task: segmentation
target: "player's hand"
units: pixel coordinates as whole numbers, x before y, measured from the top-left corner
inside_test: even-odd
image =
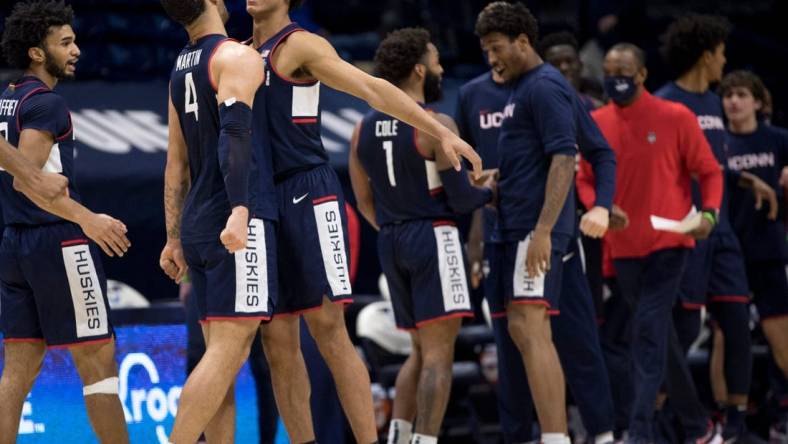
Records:
[[[126,236],[127,230],[126,226],[120,221],[108,215],[91,213],[89,217],[84,220],[80,225],[85,234],[97,244],[108,256],[112,257],[116,255],[122,257],[128,250],[130,246],[130,242]]]
[[[776,220],[778,215],[778,202],[776,193],[774,189],[761,179],[753,175],[751,179],[752,181],[752,190],[755,200],[755,206],[756,210],[760,210],[763,206],[764,199],[768,202],[769,207],[769,211],[767,218],[772,221]]]
[[[713,230],[714,226],[706,217],[701,217],[701,222],[699,227],[689,232],[688,235],[696,240],[700,240],[707,239]]]
[[[177,283],[181,283],[188,269],[184,256],[182,245],[180,239],[168,239],[167,243],[163,249],[160,256],[160,266],[167,275]]]
[[[547,273],[550,269],[551,249],[551,238],[549,230],[537,228],[532,232],[526,255],[526,260],[525,264],[527,273],[530,278],[535,278]]]
[[[68,196],[68,179],[64,176],[60,174],[45,172],[37,170],[32,170],[30,176],[18,177],[14,177],[13,185],[16,190],[23,193],[33,202],[42,201],[46,204],[50,204],[58,198]]]
[[[600,238],[604,236],[608,228],[610,221],[610,213],[608,209],[599,206],[595,206],[583,215],[580,222],[580,230],[587,236],[593,238]]]
[[[247,243],[249,211],[247,207],[238,206],[233,209],[227,221],[226,225],[220,236],[221,242],[230,253],[234,253],[245,248]]]
[[[614,230],[622,230],[628,227],[629,221],[627,213],[621,208],[614,204],[610,214],[609,229]]]
[[[440,140],[441,148],[445,155],[452,165],[457,171],[461,171],[461,165],[460,156],[464,157],[472,164],[473,177],[478,179],[482,173],[482,161],[480,157],[473,148],[450,130],[446,129],[444,135]]]

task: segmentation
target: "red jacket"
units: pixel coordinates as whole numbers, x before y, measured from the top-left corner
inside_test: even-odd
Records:
[[[617,160],[616,191],[613,202],[626,212],[629,218],[629,226],[623,230],[609,232],[606,238],[609,242],[612,258],[640,258],[662,249],[680,247],[694,248],[694,239],[684,235],[654,230],[650,222],[650,215],[679,220],[685,217],[692,205],[691,190],[691,177],[697,178],[700,184],[704,208],[719,209],[723,191],[722,172],[694,114],[683,105],[658,98],[644,91],[640,98],[625,108],[611,103],[592,112],[592,116],[615,153]],[[582,202],[593,201],[593,174],[589,165],[583,161],[578,174],[578,192]]]

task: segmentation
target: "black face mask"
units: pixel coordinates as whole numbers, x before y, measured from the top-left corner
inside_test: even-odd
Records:
[[[606,76],[604,79],[604,89],[607,96],[617,104],[624,104],[629,102],[635,94],[637,90],[637,86],[634,81],[634,76]]]
[[[439,101],[443,98],[441,83],[441,77],[428,70],[427,69],[425,77],[424,89],[425,103],[430,103]]]

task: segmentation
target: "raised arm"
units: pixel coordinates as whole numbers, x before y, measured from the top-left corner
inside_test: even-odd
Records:
[[[369,177],[358,157],[358,144],[361,122],[355,128],[351,139],[349,161],[349,172],[352,188],[356,199],[357,207],[362,215],[373,228],[379,230],[376,220],[374,198],[372,190],[369,181]]]
[[[330,87],[363,99],[372,107],[431,135],[440,141],[440,147],[453,167],[459,171],[461,167],[459,156],[464,157],[470,161],[477,176],[481,174],[482,165],[480,157],[469,145],[433,118],[401,90],[385,80],[371,76],[341,59],[329,42],[317,35],[305,32],[299,32],[291,35],[280,47],[276,63],[280,72],[293,72],[300,68],[304,69],[307,73]]]
[[[254,97],[264,78],[263,67],[258,53],[247,46],[232,42],[228,42],[219,47],[210,68],[217,82],[217,98],[219,105],[220,129],[218,149],[219,161],[232,212],[220,237],[225,247],[232,253],[246,247],[249,210],[248,189],[251,158],[251,136],[252,108]]]

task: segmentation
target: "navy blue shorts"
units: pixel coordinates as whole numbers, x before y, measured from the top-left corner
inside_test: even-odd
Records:
[[[420,327],[429,322],[450,318],[473,316],[470,300],[469,288],[465,266],[465,256],[458,230],[453,222],[445,221],[420,220],[382,226],[378,236],[378,255],[389,286],[396,324],[400,329],[411,330]]]
[[[217,237],[215,240],[183,245],[184,254],[194,289],[200,321],[248,319],[270,320],[277,300],[277,255],[276,225],[271,221],[252,218],[249,223],[246,249],[230,254]]]
[[[698,241],[687,260],[686,266],[683,274],[679,294],[682,306],[687,309],[699,309],[707,303],[731,302],[736,303],[749,303],[749,293],[747,276],[740,245],[734,233],[713,233],[709,239]]]
[[[754,302],[758,310],[759,315],[762,320],[770,318],[780,317],[788,315],[788,272],[785,261],[780,260],[772,261],[747,262],[747,273],[754,298]]]
[[[109,317],[109,305],[106,293],[106,280],[98,247],[88,239],[77,225],[65,222],[35,227],[6,227],[0,249],[0,279],[2,286],[0,301],[0,322],[6,341],[28,342],[43,341],[50,347],[66,347],[79,344],[109,341],[113,335],[113,330]]]
[[[295,314],[319,308],[322,304],[324,295],[333,302],[352,303],[347,228],[347,219],[342,188],[337,175],[329,165],[322,165],[311,170],[295,174],[276,185],[279,207],[279,225],[278,234],[280,282],[278,302],[276,308],[276,315]]]
[[[526,256],[530,235],[519,242],[504,242],[497,247],[497,256],[496,261],[500,272],[493,273],[491,264],[490,275],[494,274],[498,283],[491,283],[492,288],[499,289],[487,296],[489,301],[492,317],[500,314],[509,303],[522,304],[536,304],[543,305],[553,314],[558,314],[559,301],[560,297],[563,260],[568,248],[571,236],[552,234],[552,241],[551,268],[546,274],[536,278],[530,278],[527,274],[525,268]]]

